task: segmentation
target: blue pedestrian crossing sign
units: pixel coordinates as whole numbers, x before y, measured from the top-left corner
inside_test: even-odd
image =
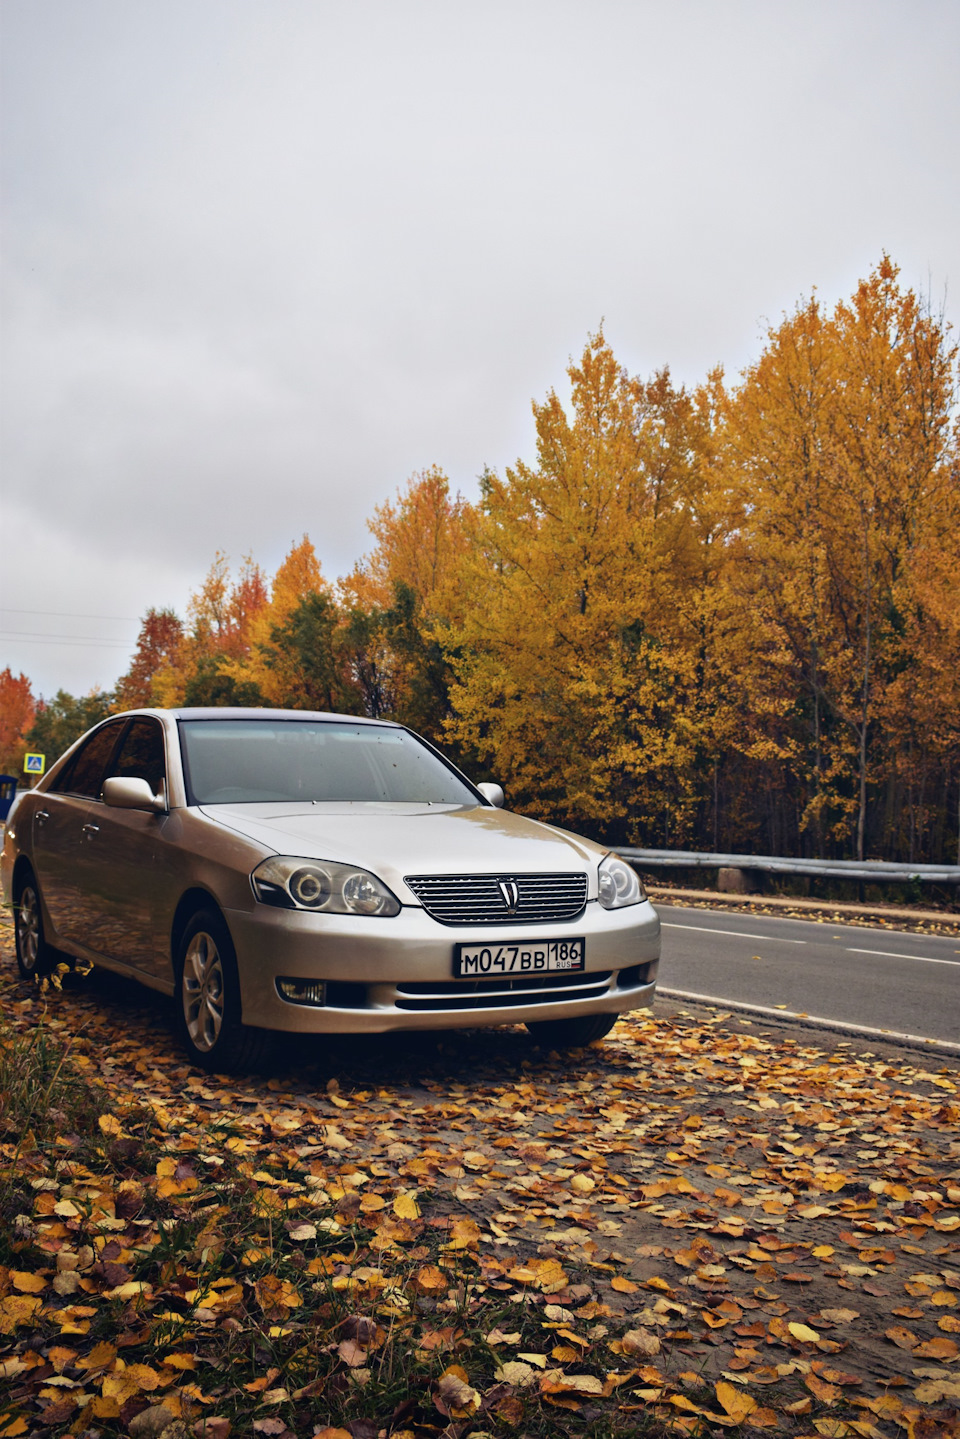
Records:
[[[45,754],[27,753],[24,759],[24,772],[29,774],[42,775],[45,770]]]

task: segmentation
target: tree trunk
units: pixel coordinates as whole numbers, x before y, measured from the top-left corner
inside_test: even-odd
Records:
[[[857,828],[857,860],[864,861],[867,776],[867,749],[869,718],[872,629],[871,588],[869,542],[869,517],[863,512],[864,535],[865,619],[865,638],[859,756],[859,808]]]

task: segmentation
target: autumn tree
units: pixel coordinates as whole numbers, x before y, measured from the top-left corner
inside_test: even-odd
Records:
[[[692,495],[700,484],[696,432],[698,404],[673,388],[665,374],[648,386],[622,369],[601,333],[568,370],[572,386],[570,414],[554,392],[533,408],[537,434],[537,465],[519,462],[502,477],[488,473],[480,509],[471,530],[470,606],[449,632],[448,645],[456,675],[448,734],[508,782],[512,802],[534,814],[623,834],[661,834],[668,842],[686,834],[696,802],[695,758],[703,721],[696,708],[698,653],[687,630],[695,616],[677,603],[703,542],[693,521]]]
[[[358,593],[384,608],[391,603],[398,583],[407,586],[428,613],[447,614],[458,605],[459,582],[468,543],[463,523],[467,507],[461,496],[451,497],[448,477],[436,465],[412,475],[404,489],[398,493],[396,502],[377,506],[368,526],[378,544],[356,571]]]
[[[25,740],[33,722],[36,706],[29,679],[22,673],[15,676],[9,666],[0,672],[0,773],[19,774],[27,746]]]
[[[954,479],[937,507],[921,543],[916,546],[896,585],[884,688],[877,700],[878,749],[882,768],[875,832],[885,852],[913,861],[924,855],[952,854],[954,841],[960,863],[960,606],[956,597],[960,566],[960,477],[954,460]],[[951,829],[947,798],[951,791],[958,797],[954,823]]]
[[[223,673],[232,683],[255,690],[261,703],[281,707],[359,712],[362,707],[356,686],[349,675],[346,655],[340,642],[341,614],[334,591],[324,577],[312,543],[306,535],[289,552],[275,574],[267,601],[259,608],[250,627],[244,655],[224,662]]]
[[[261,702],[256,683],[249,678],[239,679],[232,669],[248,657],[259,619],[267,605],[267,587],[262,571],[250,558],[245,559],[237,580],[232,582],[228,557],[219,551],[204,581],[188,604],[187,622],[178,640],[171,643],[168,657],[151,676],[151,688],[157,703],[163,706],[253,704]]]
[[[396,654],[390,643],[384,613],[376,604],[365,605],[357,600],[355,593],[347,592],[350,603],[341,605],[339,627],[336,633],[337,649],[344,667],[343,678],[351,683],[359,702],[359,712],[371,718],[398,718]]]
[[[118,682],[115,694],[115,702],[118,710],[147,707],[155,703],[153,681],[158,672],[175,661],[183,640],[183,624],[173,610],[149,608],[142,622],[135,652],[129,669]]]
[[[470,510],[460,495],[451,496],[448,477],[436,466],[413,474],[394,502],[378,506],[369,524],[377,546],[340,585],[355,678],[365,695],[368,713],[386,713],[437,739],[450,712],[449,691],[451,675],[443,640],[448,627],[462,614],[467,601],[464,583],[469,541],[466,523]]]
[[[845,624],[848,657],[837,669],[838,710],[855,737],[857,777],[856,855],[865,857],[868,788],[874,764],[883,757],[882,734],[876,734],[884,690],[896,674],[898,642],[906,623],[924,612],[923,589],[929,591],[932,574],[927,561],[946,543],[954,561],[960,560],[955,521],[957,517],[955,456],[951,452],[956,346],[950,344],[942,322],[927,311],[915,293],[899,287],[897,268],[885,255],[875,273],[860,283],[851,301],[838,305],[833,319],[841,362],[837,421],[833,450],[837,491],[845,497],[851,532],[849,597],[845,611],[860,609],[859,624]]]
[[[751,694],[756,723],[746,748],[791,767],[806,796],[799,824],[821,843],[851,841],[858,858],[866,853],[868,799],[882,759],[877,710],[895,666],[913,564],[932,540],[953,483],[949,459],[954,354],[942,325],[926,313],[914,293],[899,288],[896,267],[887,258],[831,316],[812,298],[769,334],[767,347],[729,404],[725,459],[738,516],[736,560],[727,571],[739,638],[744,692]]]

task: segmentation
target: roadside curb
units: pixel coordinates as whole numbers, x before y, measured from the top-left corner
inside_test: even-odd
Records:
[[[663,987],[658,985],[656,995],[716,1008],[757,1015],[795,1025],[828,1030],[861,1038],[871,1039],[925,1052],[936,1051],[960,1057],[960,1043],[865,1026],[803,1013],[757,1005]]]
[[[715,906],[729,906],[733,908],[768,907],[774,909],[802,910],[808,914],[821,914],[829,918],[848,916],[876,920],[906,920],[916,923],[936,923],[960,929],[960,914],[950,912],[863,905],[847,902],[836,902],[757,895],[733,895],[716,891],[683,889],[646,883],[645,887],[650,896],[667,902],[688,900],[709,903]]]

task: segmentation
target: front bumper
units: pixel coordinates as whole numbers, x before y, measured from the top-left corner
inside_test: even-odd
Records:
[[[591,900],[578,920],[550,925],[445,926],[416,906],[407,906],[392,919],[318,915],[257,905],[254,911],[228,911],[226,916],[236,948],[244,1023],[276,1031],[370,1033],[398,1030],[440,1029],[551,1020],[644,1007],[653,1001],[660,946],[660,921],[649,902],[609,912]],[[453,976],[455,944],[586,937],[586,969],[582,972],[463,981]],[[294,1004],[280,997],[276,981],[282,978],[325,983],[327,1001],[321,1005]]]

